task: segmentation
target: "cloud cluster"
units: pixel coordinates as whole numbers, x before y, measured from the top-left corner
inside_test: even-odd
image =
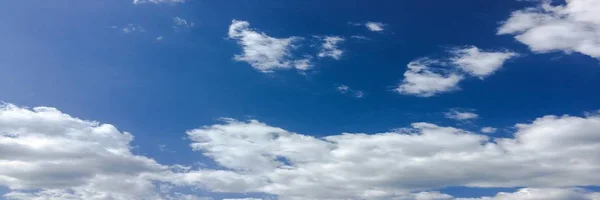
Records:
[[[600,185],[600,179],[589,175],[600,173],[600,158],[596,152],[600,151],[600,116],[581,117],[571,116],[545,116],[528,123],[515,125],[516,131],[512,138],[494,138],[451,127],[443,127],[428,123],[414,123],[411,128],[398,129],[392,132],[370,134],[360,133],[346,133],[319,138],[291,132],[277,127],[273,127],[255,120],[244,122],[229,119],[223,124],[211,125],[188,131],[192,148],[211,158],[227,170],[228,175],[244,181],[242,185],[236,185],[238,192],[254,191],[277,195],[282,199],[414,199],[419,191],[427,191],[448,186],[483,187],[504,187],[565,188],[581,185]],[[534,189],[525,189],[512,194],[501,194],[487,199],[507,199],[540,190]],[[549,195],[561,200],[562,193],[542,192],[536,195]],[[214,190],[233,191],[228,185],[218,185]],[[449,199],[452,197],[442,194],[436,194],[436,199]],[[590,194],[574,189],[574,193],[586,196]],[[421,196],[433,196],[427,192]],[[550,191],[564,191],[558,189]]]
[[[494,138],[451,127],[445,127],[423,122],[414,123],[409,127],[381,133],[345,133],[319,138],[293,132],[254,120],[244,122],[226,118],[224,123],[205,126],[187,132],[192,148],[215,161],[220,166],[215,168],[194,169],[184,166],[164,166],[149,158],[132,154],[130,144],[133,136],[110,125],[75,118],[49,107],[28,109],[5,104],[0,110],[0,168],[0,185],[11,189],[2,196],[6,199],[24,200],[39,199],[145,199],[167,200],[205,198],[169,191],[173,187],[190,187],[217,192],[240,193],[255,192],[277,195],[281,200],[318,199],[340,200],[345,199],[396,199],[400,200],[427,199],[462,199],[434,191],[449,186],[484,187],[530,187],[511,193],[500,193],[493,197],[479,198],[488,200],[519,199],[597,199],[598,194],[574,187],[582,185],[600,185],[600,179],[589,174],[600,174],[600,116],[544,116],[529,123],[517,124],[512,138]]]
[[[320,57],[330,57],[334,59],[339,60],[342,56],[344,52],[338,47],[339,43],[344,42],[345,39],[341,37],[337,36],[327,36],[322,38],[323,42],[321,49],[321,50],[318,55]]]
[[[499,52],[483,51],[474,46],[467,46],[462,48],[456,48],[448,52],[450,56],[444,59],[421,58],[411,62],[407,66],[407,70],[404,74],[404,79],[395,90],[396,92],[407,95],[411,95],[423,97],[429,97],[459,89],[458,84],[464,79],[466,75],[474,76],[483,79],[501,68],[506,61],[516,56],[516,53],[507,51]]]
[[[600,58],[600,2],[596,0],[567,0],[565,5],[561,5],[553,6],[550,1],[542,1],[540,6],[533,8],[529,8],[513,12],[510,17],[499,28],[497,33],[500,35],[508,34],[515,35],[515,39],[526,45],[534,52],[542,53],[554,51],[560,51],[568,53],[577,52],[596,58]]]
[[[230,24],[228,35],[230,39],[234,39],[242,48],[243,53],[235,56],[235,60],[247,62],[256,69],[262,72],[272,72],[278,69],[284,69],[295,68],[299,70],[304,70],[309,69],[311,65],[309,60],[305,59],[293,59],[293,56],[291,52],[295,48],[294,43],[300,39],[299,37],[277,38],[271,37],[263,33],[250,28],[250,24],[245,21],[241,21],[233,20],[231,26]]]

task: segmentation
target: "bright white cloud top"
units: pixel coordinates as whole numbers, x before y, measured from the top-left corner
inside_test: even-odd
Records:
[[[485,52],[474,46],[457,49],[451,51],[452,56],[450,60],[453,64],[466,72],[471,75],[483,79],[492,74],[503,66],[506,61],[511,58],[512,58],[518,55],[513,52]]]
[[[507,51],[503,52],[483,51],[473,45],[460,48],[455,48],[447,53],[451,55],[446,58],[436,59],[426,57],[418,59],[409,63],[402,82],[395,90],[397,92],[401,94],[418,96],[423,97],[429,97],[453,91],[460,89],[458,84],[468,76],[473,76],[482,79],[492,74],[503,66],[506,61],[518,55],[516,53]]]
[[[254,120],[245,122],[228,119],[221,123],[187,131],[193,149],[213,159],[222,169],[194,169],[183,166],[164,166],[149,158],[132,154],[130,143],[134,136],[110,125],[74,118],[53,108],[43,107],[28,109],[5,104],[0,111],[0,147],[4,153],[0,155],[0,184],[12,190],[3,198],[10,199],[201,199],[201,197],[167,191],[172,187],[190,187],[217,192],[232,192],[236,193],[257,192],[275,195],[284,200],[309,199],[407,199],[460,199],[434,191],[445,186],[489,187],[531,187],[512,193],[501,193],[488,199],[571,199],[597,199],[598,193],[589,192],[575,186],[600,184],[600,179],[589,174],[600,174],[600,158],[596,155],[600,148],[600,116],[545,116],[528,123],[516,124],[514,138],[494,138],[451,127],[445,127],[423,122],[413,123],[411,127],[383,133],[346,133],[319,138],[293,132]],[[158,184],[169,184],[166,192],[159,190]]]
[[[166,3],[168,4],[183,3],[184,3],[188,0],[133,0],[133,4],[143,4],[147,3],[160,4]]]
[[[428,58],[423,58],[410,62],[407,66],[407,70],[404,74],[404,79],[400,85],[395,90],[399,93],[408,95],[412,95],[424,97],[430,97],[439,94],[459,89],[458,84],[465,77],[457,73],[441,68],[433,68],[432,65],[439,65],[442,63],[436,60],[432,60]]]
[[[515,35],[515,39],[528,46],[533,52],[542,53],[556,51],[560,51],[568,53],[577,52],[596,58],[600,58],[600,2],[596,0],[567,0],[566,5],[556,6],[551,5],[551,1],[539,1],[542,3],[538,7],[525,9],[513,12],[509,18],[498,28],[498,34],[502,35],[507,34]]]
[[[365,25],[366,26],[368,30],[375,32],[380,32],[384,30],[385,24],[381,22],[369,22],[365,23]]]
[[[294,43],[300,39],[299,37],[277,38],[271,37],[261,32],[251,29],[249,23],[245,21],[241,21],[233,20],[231,26],[230,24],[228,35],[230,39],[234,39],[242,48],[243,54],[235,55],[234,59],[238,61],[243,61],[248,63],[256,69],[262,72],[272,72],[278,69],[286,69],[295,68],[299,70],[305,70],[310,68],[311,65],[308,59],[302,59],[294,60],[291,51],[295,48]]]

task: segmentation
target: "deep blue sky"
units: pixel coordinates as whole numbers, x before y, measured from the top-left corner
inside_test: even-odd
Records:
[[[380,132],[422,121],[460,127],[475,131],[484,126],[498,127],[500,137],[516,123],[529,121],[544,115],[580,114],[599,108],[600,68],[596,59],[577,53],[568,54],[560,53],[534,54],[512,37],[495,35],[499,24],[513,11],[528,6],[532,2],[463,0],[447,1],[379,1],[335,0],[277,1],[225,0],[215,1],[197,0],[175,5],[134,4],[124,0],[89,1],[5,1],[0,9],[0,100],[24,106],[53,106],[76,117],[110,123],[135,135],[136,152],[151,156],[163,164],[191,164],[202,159],[200,154],[191,152],[183,133],[187,130],[214,123],[220,117],[255,119],[299,133],[321,136],[350,132]],[[346,53],[341,60],[322,59],[315,63],[315,68],[304,75],[292,70],[266,74],[258,72],[247,63],[233,61],[233,55],[240,52],[239,46],[226,35],[233,19],[248,21],[253,27],[274,37],[325,35],[362,35],[372,39],[367,41],[348,40],[341,45]],[[403,95],[391,91],[401,81],[408,62],[420,57],[441,54],[448,47],[473,44],[484,49],[510,49],[522,55],[510,61],[497,73],[484,80],[468,79],[461,83],[461,90],[428,98]],[[474,123],[458,123],[444,118],[443,113],[452,108],[473,108],[481,117]],[[380,21],[387,24],[386,31],[379,33],[347,24],[348,22]],[[338,93],[335,88],[340,83],[365,92],[365,98],[355,98]],[[182,30],[173,30],[173,17],[180,17],[195,23],[193,28]],[[142,26],[146,31],[127,34],[110,26],[122,27],[128,24]],[[161,143],[177,153],[161,152],[158,147]],[[460,193],[460,187],[446,192]],[[161,42],[154,39],[159,36],[165,36]]]

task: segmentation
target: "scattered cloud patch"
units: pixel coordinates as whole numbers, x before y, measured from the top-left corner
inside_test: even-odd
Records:
[[[188,0],[133,0],[133,4],[143,4],[147,3],[162,4],[164,3],[168,4],[183,3],[184,3]]]
[[[342,56],[344,52],[344,51],[339,48],[339,43],[343,42],[346,40],[344,38],[337,36],[327,36],[322,38],[323,42],[322,46],[321,44],[321,49],[318,55],[320,57],[330,57],[336,60],[339,60]]]
[[[526,45],[534,52],[539,53],[543,53],[555,51],[561,51],[566,53],[577,52],[596,58],[600,58],[600,25],[600,2],[595,0],[567,0],[565,5],[552,5],[550,1],[541,1],[539,6],[516,11],[500,26],[497,33],[501,35],[507,34],[514,35],[516,40]]]
[[[359,90],[356,90],[351,88],[346,85],[340,85],[336,87],[336,89],[337,91],[343,94],[350,94],[355,97],[358,98],[363,98],[364,96],[364,92]]]
[[[453,72],[447,69],[431,67],[434,65],[443,65],[443,62],[427,58],[422,58],[411,62],[407,66],[407,70],[404,74],[404,79],[401,83],[395,90],[397,92],[401,94],[418,96],[423,97],[430,97],[442,93],[453,91],[459,89],[458,84],[465,77],[455,72]]]
[[[426,57],[418,59],[409,63],[404,74],[404,79],[395,91],[401,94],[418,96],[423,97],[429,97],[453,91],[460,89],[458,85],[467,76],[474,76],[483,79],[496,71],[503,66],[504,62],[518,54],[511,52],[501,52],[483,51],[473,45],[461,48],[455,48],[448,52],[449,57],[441,59],[435,59]]]
[[[294,68],[300,70],[305,70],[311,67],[310,61],[306,59],[294,60],[291,51],[295,48],[294,43],[300,39],[299,37],[277,38],[271,37],[263,33],[250,28],[250,24],[248,22],[244,21],[233,20],[231,26],[230,24],[228,35],[230,39],[236,40],[242,49],[242,53],[234,56],[234,60],[246,62],[259,71],[264,73],[273,72],[274,70]]]
[[[365,25],[366,26],[368,30],[375,32],[379,32],[383,31],[385,26],[387,26],[383,23],[379,22],[369,22],[365,23]]]
[[[460,121],[470,121],[479,118],[479,115],[469,110],[459,109],[451,109],[451,110],[445,113],[444,114],[445,117],[449,119]]]
[[[136,25],[130,24],[128,24],[122,28],[122,31],[125,33],[142,32],[145,32],[145,29],[143,27]]]
[[[173,19],[174,23],[173,28],[175,29],[190,28],[194,26],[194,23],[190,21],[183,19],[179,17],[174,17]]]
[[[164,38],[164,36],[159,36],[157,37],[156,38],[157,41],[162,41]]]
[[[470,46],[463,48],[458,48],[451,51],[452,56],[450,60],[453,64],[467,73],[478,78],[483,79],[488,76],[492,74],[503,66],[506,61],[511,58],[512,58],[518,55],[513,52],[489,52],[483,51],[478,48],[474,46]]]
[[[482,133],[489,134],[495,133],[497,130],[497,128],[491,127],[483,127],[481,130]]]

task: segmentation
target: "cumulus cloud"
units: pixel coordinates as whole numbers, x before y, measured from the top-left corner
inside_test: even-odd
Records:
[[[544,116],[530,123],[518,124],[512,138],[494,138],[451,127],[444,127],[428,123],[413,123],[411,127],[389,132],[369,134],[363,133],[346,133],[319,138],[292,132],[254,120],[243,122],[227,118],[225,123],[202,127],[187,132],[192,142],[192,148],[211,158],[227,170],[222,172],[227,178],[219,184],[208,186],[217,191],[259,192],[277,195],[282,199],[417,199],[451,199],[449,195],[433,192],[420,192],[448,186],[483,187],[519,187],[526,186],[534,188],[562,188],[583,185],[600,185],[600,179],[589,175],[600,173],[600,157],[596,156],[600,148],[600,116],[579,117],[575,116]],[[544,192],[546,199],[566,199],[560,193]],[[524,192],[538,191],[534,189],[525,189],[511,195],[518,195]],[[497,200],[511,194],[498,194]]]
[[[196,169],[181,165],[164,166],[150,158],[133,154],[130,146],[133,136],[111,125],[76,118],[49,107],[24,108],[5,104],[0,110],[0,185],[10,188],[1,198],[12,200],[80,199],[103,200],[108,199],[197,200],[209,198],[173,192],[172,187],[192,187],[213,192],[239,193],[256,192],[274,195],[283,200],[298,200],[325,199],[334,200],[357,199],[382,200],[442,200],[461,199],[434,190],[448,186],[485,187],[529,187],[510,193],[500,193],[492,197],[483,197],[478,199],[496,200],[569,199],[596,200],[600,194],[573,187],[583,185],[600,185],[600,179],[589,174],[600,174],[600,116],[591,114],[584,116],[544,116],[527,123],[516,124],[513,137],[495,138],[452,127],[446,127],[424,122],[413,123],[410,127],[382,133],[344,133],[322,137],[317,137],[293,132],[254,120],[244,122],[225,118],[223,123],[205,126],[187,131],[193,149],[212,159],[219,166]]]
[[[457,109],[449,109],[451,110],[445,113],[444,112],[444,116],[449,119],[460,121],[468,121],[473,120],[479,118],[479,115],[469,110]]]
[[[483,127],[481,130],[482,133],[491,134],[491,133],[495,133],[497,130],[497,128],[491,127]]]
[[[194,23],[192,22],[179,17],[174,17],[173,19],[174,23],[173,28],[178,29],[185,28],[189,28],[194,26]]]
[[[467,73],[478,78],[483,79],[488,76],[492,74],[503,66],[506,61],[511,58],[512,58],[518,55],[513,52],[489,52],[483,51],[478,48],[474,46],[470,46],[463,48],[458,48],[451,51],[452,56],[450,60],[453,64]]]
[[[338,85],[336,88],[337,91],[343,94],[350,94],[355,97],[357,98],[361,98],[364,97],[364,92],[362,91],[353,89],[346,85]]]
[[[183,3],[187,1],[188,0],[133,0],[133,4],[137,4],[152,3],[157,4],[168,3],[168,4]]]
[[[323,42],[321,49],[318,55],[320,57],[330,57],[334,59],[339,60],[342,56],[344,52],[343,50],[342,50],[338,47],[339,43],[344,42],[345,39],[341,37],[337,36],[327,36],[322,38]]]
[[[380,22],[369,22],[365,23],[365,25],[366,26],[368,30],[375,32],[380,32],[384,30],[385,24]]]
[[[11,191],[4,195],[4,199],[16,199],[20,200],[39,199],[71,199],[78,200],[113,199],[117,200],[138,199],[167,199],[171,197],[167,194],[160,194],[155,191],[155,184],[146,176],[156,173],[164,173],[168,168],[149,158],[133,154],[130,146],[133,136],[129,133],[120,131],[112,125],[78,119],[65,114],[54,108],[46,107],[38,107],[31,109],[22,108],[12,105],[1,105],[0,110],[0,154],[0,186],[7,186]]]
[[[500,26],[497,33],[501,35],[506,34],[515,35],[515,39],[529,47],[534,52],[539,53],[543,53],[555,51],[560,51],[568,53],[577,52],[596,58],[600,58],[600,2],[596,0],[567,0],[565,5],[552,5],[550,1],[541,1],[539,6],[516,11]]]
[[[407,66],[407,70],[404,74],[404,79],[401,83],[395,90],[397,92],[402,94],[419,96],[424,97],[430,97],[439,94],[459,89],[458,83],[465,78],[456,72],[452,72],[446,69],[432,67],[432,65],[439,65],[443,63],[439,61],[427,58],[423,58],[410,62]]]
[[[233,20],[231,26],[230,24],[228,35],[230,39],[234,39],[242,48],[243,54],[235,55],[234,59],[238,61],[243,61],[248,63],[256,69],[262,72],[273,72],[273,70],[295,68],[299,70],[307,70],[312,66],[309,60],[305,59],[294,60],[291,51],[295,48],[294,43],[300,39],[299,37],[277,38],[271,37],[263,33],[250,28],[250,24],[245,21],[241,21]]]

